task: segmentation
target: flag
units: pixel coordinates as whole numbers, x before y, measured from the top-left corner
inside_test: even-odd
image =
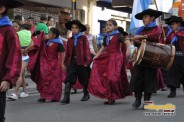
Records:
[[[136,14],[141,12],[146,9],[148,9],[152,2],[152,0],[134,0],[132,14],[130,26],[130,32],[133,33],[136,28],[143,26],[143,22],[139,20],[138,21],[135,17]]]

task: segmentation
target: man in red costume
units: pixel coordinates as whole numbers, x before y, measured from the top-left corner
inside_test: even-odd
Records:
[[[18,37],[15,31],[12,26],[12,24],[9,20],[8,16],[6,16],[8,9],[18,7],[24,5],[14,0],[0,0],[0,122],[4,122],[5,120],[5,116],[4,118],[5,113],[6,97],[6,92],[9,88],[10,86],[15,85],[18,78],[20,74],[21,68],[21,57],[22,57],[20,45]]]

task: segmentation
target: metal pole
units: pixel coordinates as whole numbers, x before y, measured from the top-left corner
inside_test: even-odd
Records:
[[[161,28],[163,33],[164,38],[164,42],[166,39],[166,35],[162,24]],[[158,8],[156,0],[154,0],[157,11],[158,11]],[[161,20],[161,18],[158,19]]]
[[[76,19],[75,15],[76,7],[76,0],[72,0],[72,20]]]

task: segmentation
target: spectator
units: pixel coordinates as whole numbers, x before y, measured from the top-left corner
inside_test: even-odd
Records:
[[[36,35],[39,35],[41,31],[44,31],[45,35],[45,38],[48,39],[48,32],[49,32],[47,24],[46,26],[47,20],[48,19],[44,16],[41,16],[40,20],[40,24],[39,22],[38,25],[36,27]]]

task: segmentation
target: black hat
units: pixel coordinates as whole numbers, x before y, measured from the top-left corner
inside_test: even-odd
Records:
[[[161,14],[162,16],[162,12],[160,11],[155,10],[151,9],[147,9],[135,15],[135,18],[141,20],[142,20],[144,15],[148,15],[153,16],[156,18],[158,18]]]
[[[171,16],[171,17],[166,19],[166,24],[171,25],[172,22],[180,22],[182,25],[183,27],[184,23],[184,22],[182,18],[177,16]]]
[[[73,20],[71,21],[67,21],[69,22],[65,23],[65,27],[69,30],[71,30],[72,25],[74,24],[78,25],[81,30],[81,32],[83,32],[87,30],[86,26],[82,24],[79,20]]]
[[[3,5],[10,9],[13,8],[15,8],[23,6],[23,4],[22,3],[15,0],[0,0],[0,3],[3,3]]]

